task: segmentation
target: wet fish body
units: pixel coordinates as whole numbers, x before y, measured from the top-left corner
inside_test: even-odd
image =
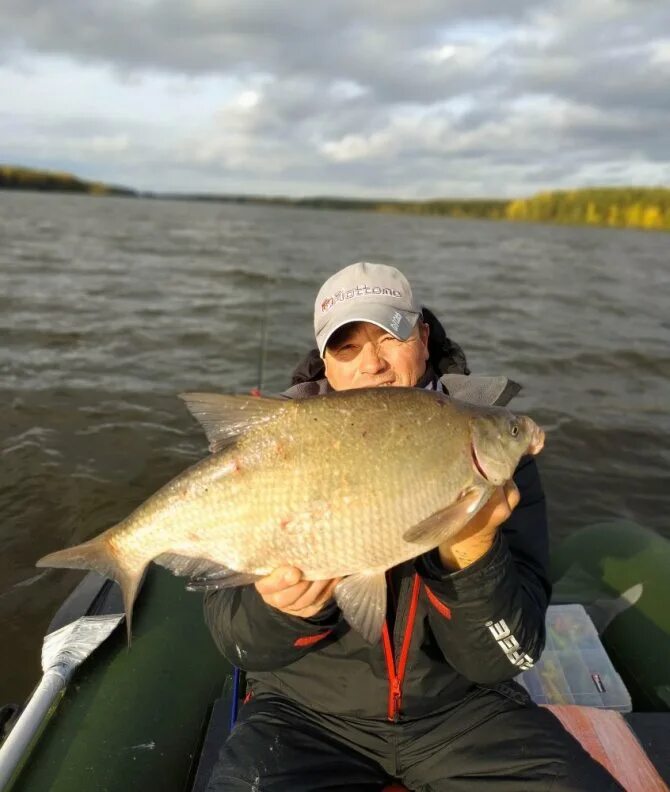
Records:
[[[385,570],[430,549],[457,533],[485,502],[497,486],[509,479],[524,452],[541,447],[541,430],[527,417],[516,417],[503,408],[484,408],[457,402],[440,393],[408,388],[383,388],[342,392],[296,401],[210,394],[185,394],[183,398],[208,435],[212,455],[185,471],[151,496],[125,520],[87,543],[41,558],[37,565],[94,569],[118,581],[123,591],[129,630],[132,605],[144,570],[151,560],[192,579],[192,587],[209,588],[247,584],[282,565],[300,567],[306,580],[347,576],[336,588],[336,597],[346,619],[370,640],[379,639],[386,606]]]

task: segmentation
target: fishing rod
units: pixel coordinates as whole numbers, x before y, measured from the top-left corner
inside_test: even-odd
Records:
[[[274,278],[268,278],[265,283],[260,327],[257,375],[257,386],[251,389],[251,395],[261,397],[264,383],[264,373],[267,356],[268,301],[269,284],[274,282]],[[239,706],[239,691],[243,682],[241,669],[234,665],[232,680],[232,699],[230,712],[229,727],[232,731],[237,719]]]
[[[268,295],[270,282],[274,282],[274,278],[267,278],[265,284],[263,294],[262,311],[261,316],[259,338],[259,347],[257,365],[257,386],[251,389],[251,395],[260,396],[262,393],[264,382],[264,373],[267,356],[267,339],[268,317]]]

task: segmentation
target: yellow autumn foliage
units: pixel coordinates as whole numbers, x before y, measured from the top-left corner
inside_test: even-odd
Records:
[[[569,223],[663,230],[670,230],[670,188],[641,188],[587,188],[576,190],[542,193],[526,199],[517,199],[509,202],[505,213],[508,220],[534,221],[553,223]]]

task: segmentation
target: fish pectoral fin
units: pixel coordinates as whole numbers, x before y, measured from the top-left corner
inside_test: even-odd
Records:
[[[380,639],[386,614],[387,600],[385,572],[363,572],[350,575],[339,582],[335,588],[335,599],[346,621],[370,643],[376,643]]]
[[[191,557],[175,553],[166,552],[154,557],[154,561],[179,576],[187,576],[193,578],[187,585],[188,590],[197,591],[246,585],[257,580],[260,576],[249,573],[235,571],[206,558]]]
[[[408,529],[403,535],[403,540],[410,543],[422,544],[436,546],[446,539],[460,531],[485,502],[490,491],[483,487],[472,487],[463,491],[456,502],[445,508],[434,513],[424,520]]]
[[[266,422],[276,415],[277,411],[286,405],[286,401],[282,399],[225,394],[203,393],[182,393],[178,396],[184,400],[188,409],[203,427],[210,444],[210,451],[214,453],[223,449],[252,427]]]

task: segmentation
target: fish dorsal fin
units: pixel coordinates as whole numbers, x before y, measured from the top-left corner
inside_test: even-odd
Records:
[[[183,393],[179,395],[185,402],[190,412],[201,424],[210,443],[209,448],[212,453],[222,449],[251,428],[266,422],[273,418],[279,410],[286,407],[287,400],[251,396],[207,393]]]

